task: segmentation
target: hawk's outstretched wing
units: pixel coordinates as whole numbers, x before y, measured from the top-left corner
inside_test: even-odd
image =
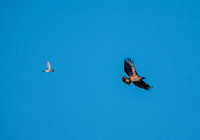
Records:
[[[130,58],[126,58],[124,61],[124,70],[129,77],[131,76],[135,76],[138,75],[135,68],[134,64]]]
[[[139,81],[134,81],[133,83],[134,85],[143,89],[148,90],[152,87],[147,84],[142,80]]]

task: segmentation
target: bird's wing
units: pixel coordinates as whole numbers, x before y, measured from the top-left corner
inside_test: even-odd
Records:
[[[126,58],[124,61],[124,70],[129,77],[134,76],[138,76],[138,75],[135,68],[134,64],[131,60],[130,58]]]
[[[51,70],[51,67],[49,61],[47,59],[47,70]]]
[[[148,90],[152,87],[151,86],[147,84],[142,80],[138,81],[134,81],[133,84],[138,87],[143,89]]]

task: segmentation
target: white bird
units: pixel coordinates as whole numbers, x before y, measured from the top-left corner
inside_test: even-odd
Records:
[[[49,61],[47,59],[47,70],[41,72],[54,72],[54,68],[52,71],[51,68]]]

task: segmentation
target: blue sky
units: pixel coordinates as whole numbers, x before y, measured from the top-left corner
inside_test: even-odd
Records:
[[[195,1],[177,0],[160,1],[154,0],[147,1],[143,0],[138,1],[124,0],[107,0],[95,1],[91,0],[57,1],[38,0],[30,1],[20,0],[22,1],[2,1],[0,5],[1,19],[0,25],[1,33],[0,61],[1,67],[1,96],[0,100],[1,110],[0,118],[1,122],[0,128],[1,132],[0,136],[2,140],[98,140],[179,140],[199,140],[200,119],[199,86],[200,37],[199,2]],[[126,75],[123,70],[123,59],[127,57],[131,57],[134,62],[139,75],[146,77],[145,82],[155,87],[149,92],[138,88],[133,85],[129,86],[122,83],[121,77]],[[55,73],[41,73],[45,70],[47,58],[55,70]]]

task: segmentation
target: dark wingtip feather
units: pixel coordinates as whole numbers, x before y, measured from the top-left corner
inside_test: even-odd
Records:
[[[149,86],[149,88],[148,86],[146,90],[151,91],[149,90],[153,90],[151,89],[155,87],[153,86]]]
[[[133,60],[132,62],[131,58],[128,57],[124,59],[125,63],[127,61],[129,61],[133,63]]]

